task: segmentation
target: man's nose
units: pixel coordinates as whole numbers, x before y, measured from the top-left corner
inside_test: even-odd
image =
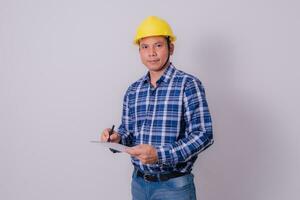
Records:
[[[149,50],[149,55],[150,57],[155,56],[157,55],[156,51],[154,47],[150,47]]]

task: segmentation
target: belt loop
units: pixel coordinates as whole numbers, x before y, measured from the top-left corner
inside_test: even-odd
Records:
[[[137,177],[138,175],[138,170],[135,166],[134,168],[134,172],[133,170],[134,177]]]

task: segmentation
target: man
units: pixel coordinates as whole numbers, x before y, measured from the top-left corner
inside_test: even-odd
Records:
[[[202,83],[195,77],[177,69],[174,66],[169,60],[174,51],[174,42],[176,38],[167,22],[155,16],[150,16],[142,22],[138,28],[134,43],[138,45],[141,61],[148,69],[148,73],[130,86],[127,91],[124,97],[122,122],[117,132],[114,132],[110,137],[110,142],[120,143],[132,148],[127,148],[127,153],[131,155],[134,168],[132,179],[132,195],[134,200],[159,199],[166,200],[170,199],[191,200],[196,199],[196,195],[193,178],[191,171],[198,154],[213,143],[212,126],[211,119]],[[101,141],[107,141],[109,137],[109,133],[110,129],[105,129],[101,136]]]

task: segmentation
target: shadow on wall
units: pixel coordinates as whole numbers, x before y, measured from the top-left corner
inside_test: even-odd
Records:
[[[267,189],[261,184],[271,182],[264,179],[270,175],[268,168],[272,168],[271,163],[272,155],[271,151],[272,145],[268,136],[272,131],[271,124],[277,123],[270,114],[269,109],[257,95],[248,93],[246,89],[243,88],[243,84],[236,84],[235,79],[238,71],[239,61],[236,55],[238,49],[235,45],[222,37],[209,37],[200,39],[202,41],[194,52],[198,53],[192,56],[198,59],[194,63],[200,63],[199,74],[205,77],[206,83],[204,83],[213,120],[214,134],[215,141],[214,145],[204,152],[201,153],[193,169],[197,191],[198,198],[210,200],[221,199],[219,198],[234,200],[251,200],[256,199]]]

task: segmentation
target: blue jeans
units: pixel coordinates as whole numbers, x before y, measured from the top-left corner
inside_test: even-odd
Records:
[[[134,171],[132,176],[131,191],[133,200],[196,200],[196,195],[194,183],[193,177],[194,178],[193,174],[188,174],[183,176],[170,179],[166,181],[154,182],[150,182],[143,179],[144,178],[136,176],[136,171]]]

